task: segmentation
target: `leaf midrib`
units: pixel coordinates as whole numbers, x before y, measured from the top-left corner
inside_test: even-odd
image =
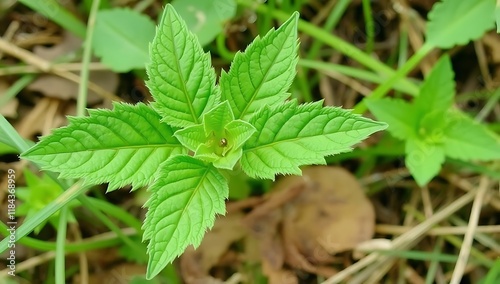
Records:
[[[264,75],[261,81],[258,86],[255,90],[254,93],[239,116],[238,118],[243,118],[245,115],[248,109],[256,99],[258,93],[266,81],[266,80],[269,75],[270,71],[274,66],[277,59],[284,48],[285,45],[288,40],[288,38],[287,38],[280,47],[279,51],[275,57],[273,59],[270,66]],[[250,64],[250,61],[246,63]]]
[[[332,135],[337,133],[331,133],[329,134],[320,134],[308,136],[300,137],[293,138],[284,140],[274,141],[270,143],[257,146],[256,147],[243,149],[244,154],[245,152],[249,152],[254,151],[264,148],[271,147],[278,144],[283,143],[292,143],[297,141],[301,139],[309,139],[319,137],[325,137],[329,139],[327,136]]]
[[[188,106],[190,110],[192,118],[194,119],[194,123],[197,124],[199,123],[198,118],[193,107],[193,103],[189,97],[189,93],[187,89],[186,82],[182,74],[180,66],[180,58],[176,48],[176,39],[172,25],[170,25],[168,29],[167,29],[172,39],[172,43],[171,47],[175,58],[174,63],[177,68],[178,78],[180,79],[183,92],[187,100]],[[179,33],[185,35],[186,45],[188,42],[192,43],[190,35],[186,35],[184,31],[181,26]],[[176,20],[182,27],[182,23],[180,19],[176,19]],[[196,49],[193,45],[193,52],[196,53]],[[195,57],[196,60],[196,56]]]
[[[161,148],[171,148],[182,147],[182,145],[180,144],[150,144],[146,145],[140,145],[120,146],[104,148],[101,148],[87,149],[75,151],[59,151],[56,153],[46,154],[48,153],[41,154],[37,154],[29,155],[26,157],[41,156],[55,155],[64,154],[68,154],[86,152],[93,152],[109,150],[118,150],[139,149]]]

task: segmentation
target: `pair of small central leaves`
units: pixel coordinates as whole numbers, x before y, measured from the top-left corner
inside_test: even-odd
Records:
[[[241,157],[243,152],[242,147],[245,142],[249,139],[256,130],[252,125],[245,121],[241,120],[235,120],[229,101],[225,101],[203,115],[203,120],[202,124],[187,127],[183,129],[176,131],[174,135],[185,147],[194,152],[194,157],[204,161],[213,163],[214,167],[231,170]]]

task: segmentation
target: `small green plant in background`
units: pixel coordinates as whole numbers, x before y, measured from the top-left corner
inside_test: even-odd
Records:
[[[429,13],[426,34],[426,40],[422,48],[417,51],[392,78],[382,84],[367,98],[358,106],[358,110],[364,110],[364,103],[379,120],[389,123],[388,131],[395,137],[405,141],[406,165],[412,175],[420,186],[427,184],[432,178],[438,174],[446,157],[467,161],[477,160],[484,161],[494,160],[500,158],[500,139],[483,125],[473,120],[453,106],[455,91],[454,75],[449,56],[445,55],[437,62],[432,71],[425,80],[412,104],[408,103],[402,99],[381,98],[389,91],[391,84],[411,70],[432,50],[437,47],[447,49],[457,45],[462,45],[479,38],[487,31],[493,28],[495,23],[493,13],[495,6],[494,0],[466,0],[460,1],[444,0],[435,4]]]
[[[21,187],[16,189],[16,196],[23,202],[17,207],[16,212],[17,216],[24,216],[28,219],[32,217],[45,207],[52,201],[62,194],[63,190],[59,184],[46,174],[41,177],[37,176],[28,170],[24,170],[24,175],[26,182],[26,187]],[[34,233],[38,234],[45,225],[47,221],[56,229],[59,221],[59,214],[57,213],[41,223],[34,229]],[[69,209],[68,218],[68,222],[77,222],[74,216]],[[74,200],[68,204],[69,208],[73,208],[78,206],[78,202]]]
[[[109,183],[108,192],[131,183],[133,190],[148,185],[152,195],[146,204],[148,211],[144,224],[144,239],[149,241],[148,249],[149,257],[147,277],[151,279],[190,245],[198,246],[206,230],[213,226],[216,214],[225,214],[225,200],[228,196],[228,172],[238,167],[250,177],[272,179],[278,174],[301,174],[300,165],[325,164],[324,157],[351,150],[352,146],[375,132],[386,128],[386,124],[373,121],[337,107],[322,107],[322,101],[300,105],[296,100],[287,100],[290,95],[287,91],[295,76],[298,58],[297,23],[299,17],[297,12],[278,29],[254,40],[245,51],[237,53],[228,73],[223,71],[218,85],[209,54],[204,52],[195,35],[188,31],[186,25],[171,5],[167,5],[150,48],[150,64],[146,67],[149,78],[147,84],[155,101],[151,105],[115,103],[112,110],[89,110],[89,117],[70,117],[68,126],[58,129],[21,155],[47,170],[60,172],[62,178],[82,178],[86,184]]]
[[[405,141],[406,165],[412,175],[420,186],[427,184],[432,178],[438,174],[446,157],[467,161],[472,160],[488,161],[500,158],[500,140],[484,126],[476,122],[453,107],[455,88],[454,75],[449,57],[445,54],[436,64],[431,72],[425,80],[420,90],[420,94],[415,98],[411,104],[402,99],[385,98],[376,100],[366,100],[369,109],[377,118],[389,124],[388,131],[395,137]]]
[[[101,58],[101,62],[116,72],[126,72],[136,69],[143,69],[145,64],[149,59],[148,45],[154,37],[155,31],[155,24],[149,17],[137,11],[126,8],[108,8],[97,11],[95,31],[92,42],[92,49],[95,55]],[[233,17],[236,12],[236,3],[232,0],[207,0],[203,1],[191,0],[177,0],[170,3],[181,17],[182,17],[190,31],[194,33],[202,46],[212,42],[217,35],[222,32],[224,23]]]

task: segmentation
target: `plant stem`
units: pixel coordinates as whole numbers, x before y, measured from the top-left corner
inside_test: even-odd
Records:
[[[298,26],[299,30],[330,46],[343,54],[355,60],[378,73],[384,77],[391,77],[396,73],[392,68],[366,54],[355,46],[310,23],[299,19]],[[269,9],[266,5],[257,5],[253,2],[244,0],[236,0],[237,3],[243,6],[253,9],[258,12],[264,14],[270,13],[276,18],[284,21],[290,17],[290,15],[282,11]],[[406,79],[402,79],[401,83],[406,88],[417,88],[413,83]]]
[[[351,0],[339,0],[335,5],[332,11],[328,17],[323,28],[327,32],[331,31],[335,27],[346,10],[350,4]],[[312,44],[310,49],[306,57],[308,59],[312,59],[317,58],[322,45],[322,41],[314,41]]]
[[[365,27],[367,39],[366,42],[366,46],[365,50],[367,54],[371,54],[372,53],[374,48],[375,28],[372,14],[372,10],[370,4],[370,0],[362,0],[362,4],[364,17],[365,21]]]
[[[339,64],[336,64],[318,61],[305,59],[300,59],[298,65],[319,71],[325,72],[328,75],[329,72],[334,72],[354,78],[359,80],[363,80],[372,83],[382,84],[384,82],[384,78],[370,71],[356,68]],[[404,93],[414,96],[418,95],[419,88],[415,86],[408,89],[409,86],[404,85],[399,82],[392,87],[395,89]]]
[[[18,0],[22,3],[32,9],[40,13],[49,19],[53,21],[74,34],[79,37],[84,38],[86,31],[85,25],[76,17],[62,6],[55,0]]]
[[[88,251],[98,249],[106,248],[118,245],[123,243],[123,241],[117,237],[115,233],[112,232],[102,233],[102,234],[84,239],[80,242],[68,243],[65,244],[65,253],[76,253],[84,251]],[[18,241],[18,243],[30,248],[32,248],[41,251],[52,251],[56,250],[56,242],[44,241],[29,237],[30,236],[26,236]],[[7,227],[4,223],[0,222],[0,235],[8,236],[9,232]],[[137,235],[138,233],[134,228],[128,228],[121,231],[126,231],[126,235],[129,236]]]
[[[67,206],[63,206],[61,210],[60,209],[59,222],[57,232],[56,248],[55,267],[55,276],[56,284],[62,284],[66,283],[65,276],[65,247],[67,227],[67,220],[68,210]]]
[[[82,68],[80,74],[80,80],[78,96],[77,103],[77,116],[84,116],[87,102],[88,89],[89,73],[89,65],[91,58],[91,50],[96,17],[100,3],[100,0],[93,0],[87,26],[87,31],[84,46],[82,61]]]
[[[421,61],[435,46],[428,44],[424,44],[391,78],[380,85],[374,90],[370,96],[370,99],[379,99],[385,96],[392,87],[397,82],[406,75],[418,65]],[[365,102],[363,100],[355,106],[353,112],[361,114],[365,112],[367,109]]]
[[[36,75],[30,74],[23,76],[16,81],[3,95],[0,99],[0,108],[4,106],[13,98],[23,89],[31,83],[36,77]]]

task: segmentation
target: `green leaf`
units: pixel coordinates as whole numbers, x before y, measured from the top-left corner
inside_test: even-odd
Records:
[[[202,1],[196,0],[174,0],[171,3],[181,18],[185,20],[188,27],[198,38],[201,45],[203,46],[211,42],[218,34],[222,32],[224,23],[234,17],[236,10],[236,4],[234,0],[206,0]]]
[[[425,79],[418,97],[414,101],[415,107],[416,107],[420,117],[431,111],[438,111],[445,112],[452,106],[455,92],[455,87],[454,74],[449,56],[445,54],[434,66],[429,74]]]
[[[252,177],[274,179],[275,174],[302,174],[298,166],[313,164],[325,164],[324,156],[345,152],[351,150],[353,145],[377,131],[385,129],[387,124],[373,121],[337,107],[322,107],[322,101],[297,106],[297,101],[291,101],[277,107],[266,106],[253,116],[250,122],[258,131],[245,143],[241,164],[243,171]]]
[[[468,161],[471,160],[489,160],[500,159],[500,138],[484,126],[474,121],[465,115],[456,111],[449,114],[449,124],[444,130],[444,144],[446,155],[452,158]]]
[[[109,182],[108,191],[131,184],[134,189],[150,184],[160,164],[173,154],[184,152],[183,147],[173,135],[172,127],[160,122],[160,117],[155,111],[142,103],[134,105],[115,103],[113,110],[89,110],[90,117],[69,117],[70,125],[57,129],[50,135],[42,138],[40,142],[22,154],[22,157],[39,164],[43,169],[60,172],[62,178],[82,178],[89,184],[97,184]]]
[[[63,188],[55,181],[46,174],[45,174],[40,178],[30,171],[25,169],[24,176],[27,188],[20,188],[16,193],[19,199],[23,201],[16,212],[16,216],[25,216],[26,218],[30,218],[37,214],[63,193]],[[52,224],[56,224],[59,220],[59,212],[54,213],[50,218],[42,222],[34,228],[34,233],[38,234],[48,221]],[[67,205],[70,208],[76,207],[80,203],[74,200]],[[70,211],[68,216],[69,222],[75,222],[75,218],[72,212]],[[57,229],[57,225],[53,227]]]
[[[200,144],[195,153],[195,157],[207,162],[214,162],[221,158],[221,157],[214,152],[214,147],[211,143],[208,143],[204,144]]]
[[[147,67],[147,71],[149,78],[147,85],[156,101],[151,104],[162,117],[162,121],[177,127],[184,127],[199,124],[201,116],[218,102],[220,94],[215,84],[216,77],[215,72],[211,65],[210,55],[204,52],[195,35],[189,32],[184,22],[175,11],[168,3],[150,48],[151,62]]]
[[[216,168],[222,169],[233,170],[233,169],[235,165],[241,157],[243,152],[244,151],[240,148],[241,149],[231,149],[233,150],[227,152],[224,156],[214,161],[213,164]]]
[[[92,42],[92,46],[95,54],[101,58],[102,63],[108,66],[115,72],[127,72],[133,69],[143,69],[149,60],[148,49],[148,45],[154,37],[155,31],[155,24],[150,18],[133,10],[127,9],[117,8],[110,10],[102,10],[97,13],[94,33]]]
[[[18,153],[17,149],[1,142],[0,143],[0,155]]]
[[[497,33],[500,33],[500,2],[497,1],[497,4],[495,10],[495,17],[497,29]]]
[[[144,223],[144,240],[150,240],[148,247],[149,260],[146,278],[150,279],[156,275],[169,263],[182,253],[188,245],[199,246],[206,230],[213,226],[216,214],[225,214],[225,200],[228,196],[228,185],[224,177],[212,166],[204,163],[192,157],[183,155],[173,157],[165,162],[150,189],[152,196],[146,204],[149,208]]]
[[[255,133],[256,129],[249,123],[245,121],[239,120],[235,120],[226,125],[226,129],[228,133],[228,139],[231,143],[231,147],[238,148],[242,147],[245,142]]]
[[[405,163],[410,172],[415,179],[418,185],[423,186],[439,173],[441,166],[445,159],[445,154],[441,144],[430,144],[417,139],[409,139],[406,143],[406,154]]]
[[[34,142],[24,140],[17,132],[13,126],[8,122],[4,116],[0,114],[0,142],[7,146],[15,148],[19,153],[29,148]]]
[[[439,143],[443,143],[444,137],[444,130],[447,126],[447,119],[448,111],[443,111],[437,110],[435,111],[430,111],[419,118],[418,133],[419,138],[426,143],[436,144]]]
[[[195,152],[200,145],[206,143],[207,139],[205,134],[203,125],[199,124],[200,125],[195,125],[181,129],[177,130],[174,135],[180,142],[184,146],[190,150]]]
[[[298,61],[298,56],[297,25],[299,14],[295,12],[279,29],[270,31],[262,39],[258,37],[249,45],[243,53],[239,52],[236,55],[228,73],[222,72],[220,80],[220,84],[222,91],[222,97],[230,102],[235,118],[246,118],[250,116],[264,105],[268,105],[272,106],[284,101],[289,95],[287,91],[292,83],[296,73],[296,65]]]
[[[494,28],[494,16],[492,12],[495,8],[495,0],[444,0],[435,4],[428,15],[428,19],[426,35],[427,38],[426,43],[445,49],[451,48],[456,45],[463,45],[472,40],[478,39],[487,31]]]
[[[382,99],[365,99],[366,103],[369,109],[378,120],[388,123],[388,131],[395,137],[403,140],[415,137],[418,123],[414,107],[401,99],[384,98]]]

